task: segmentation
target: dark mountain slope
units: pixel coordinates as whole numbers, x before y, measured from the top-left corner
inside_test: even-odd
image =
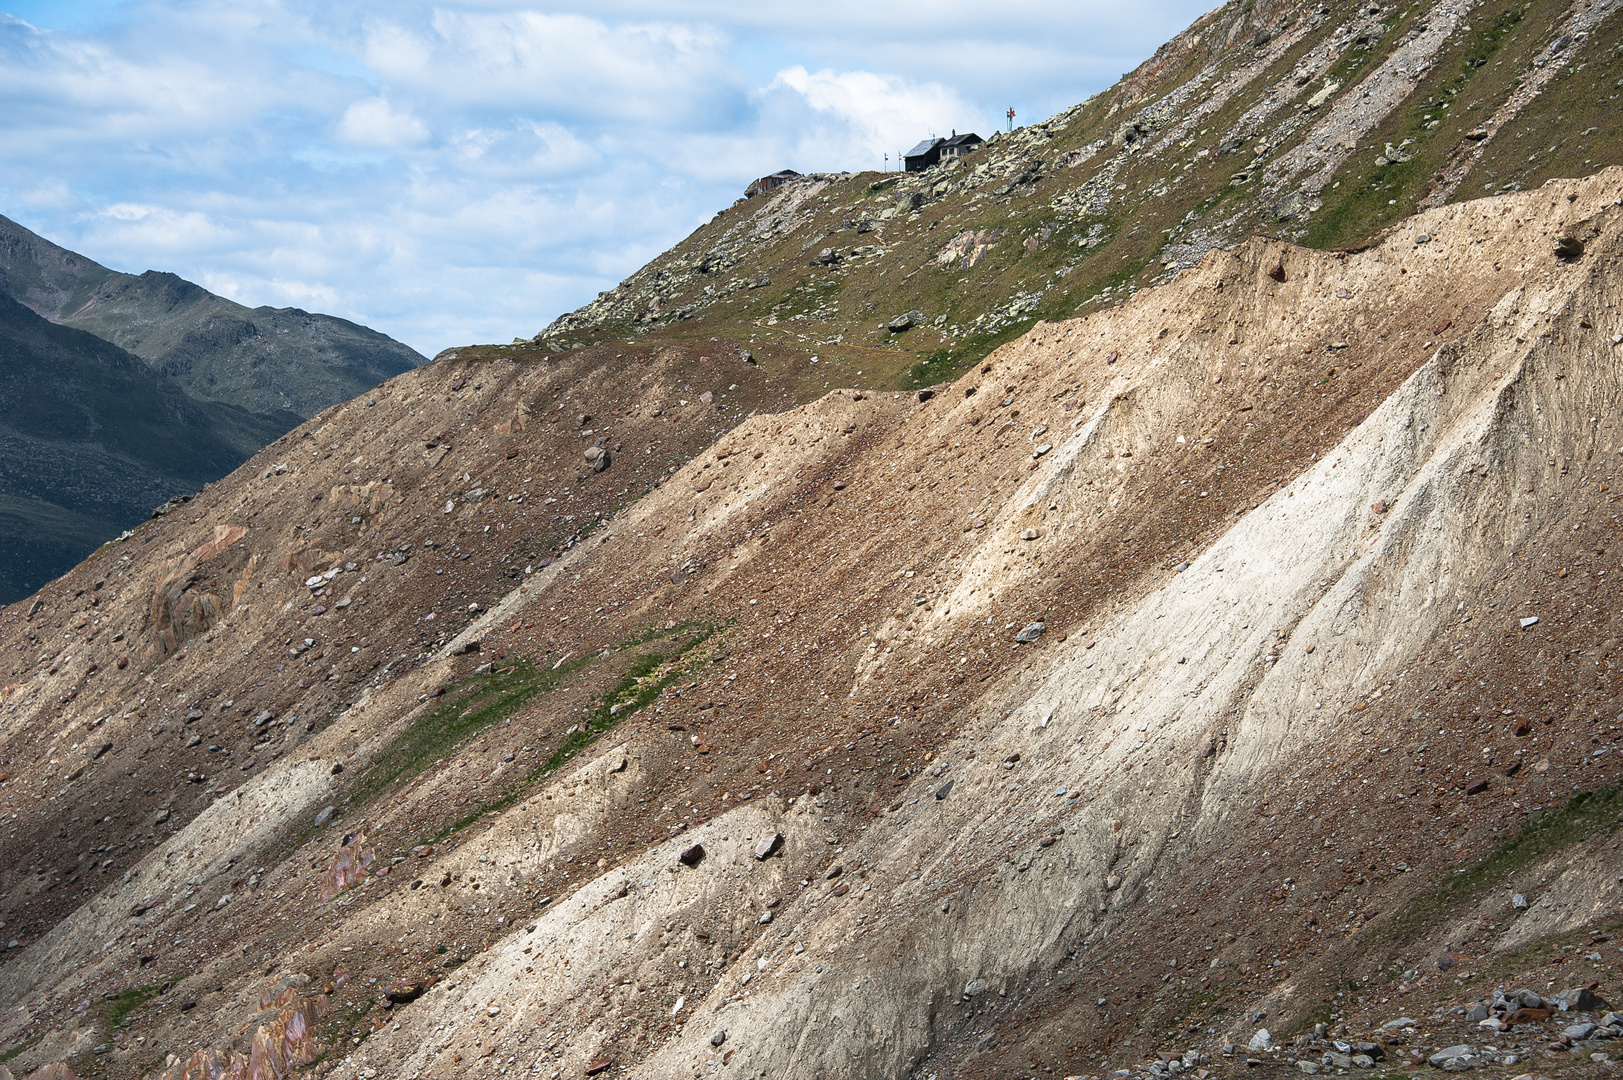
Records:
[[[381,333],[343,319],[292,308],[246,308],[175,275],[151,270],[137,276],[114,271],[47,241],[5,217],[0,219],[0,284],[10,296],[47,319],[90,332],[121,347],[177,381],[193,398],[236,405],[262,415],[286,410],[304,419],[426,361],[419,353]]]
[[[230,405],[193,401],[173,382],[122,349],[84,331],[52,324],[8,297],[0,296],[0,600],[16,600],[72,567],[100,543],[145,518],[155,505],[221,477],[299,420],[289,412],[260,416]]]

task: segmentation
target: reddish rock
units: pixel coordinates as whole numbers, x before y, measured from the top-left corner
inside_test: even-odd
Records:
[[[384,987],[384,993],[388,1000],[396,1004],[407,1004],[416,1000],[428,989],[429,984],[424,980],[403,980],[389,984]]]
[[[1541,1023],[1549,1020],[1551,1013],[1549,1009],[1523,1007],[1516,1010],[1506,1017],[1505,1021],[1507,1025],[1534,1023]]]

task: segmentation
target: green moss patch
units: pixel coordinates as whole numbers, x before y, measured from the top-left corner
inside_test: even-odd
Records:
[[[41,1040],[44,1035],[36,1035],[5,1051],[0,1053],[0,1064],[11,1061]]]
[[[971,369],[998,347],[1026,333],[1037,320],[1036,315],[1020,320],[992,333],[972,337],[953,346],[933,351],[907,369],[898,381],[899,388],[905,390],[917,389],[952,381]]]
[[[1488,890],[1500,888],[1505,881],[1531,865],[1597,833],[1616,831],[1623,813],[1623,786],[1574,794],[1563,807],[1532,817],[1517,834],[1501,844],[1474,866],[1454,872],[1438,884],[1413,899],[1393,916],[1389,927],[1396,936],[1420,933],[1468,906]]]
[[[595,709],[586,721],[573,725],[547,760],[495,798],[480,804],[427,842],[436,842],[474,823],[487,814],[508,808],[526,795],[533,784],[548,777],[583,751],[622,720],[658,698],[665,688],[689,676],[688,665],[681,661],[716,632],[716,627],[705,624],[684,627],[668,632],[673,647],[670,651],[652,651],[633,659],[616,685],[601,696]]]
[[[117,1028],[123,1025],[133,1013],[146,1003],[159,995],[162,989],[158,984],[150,986],[127,988],[118,992],[116,997],[109,1002],[104,1012],[110,1028]],[[0,1057],[0,1061],[8,1060],[11,1054]]]
[[[471,676],[447,687],[443,703],[422,713],[379,757],[375,763],[352,784],[344,801],[351,806],[364,804],[397,782],[415,777],[438,760],[449,755],[457,745],[470,736],[511,715],[537,695],[557,686],[578,667],[590,662],[588,657],[558,668],[544,669],[527,660],[518,660],[489,673]]]

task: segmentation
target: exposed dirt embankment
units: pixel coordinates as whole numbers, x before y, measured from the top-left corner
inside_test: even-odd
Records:
[[[566,358],[446,359],[315,421],[201,498],[93,561],[0,625],[19,663],[5,703],[12,836],[0,1034],[35,1064],[73,1049],[125,1076],[158,1070],[169,1053],[247,1045],[278,976],[308,975],[321,1075],[577,1075],[599,1063],[654,1077],[724,1068],[740,1075],[1007,1075],[1018,1067],[1093,1074],[1157,1048],[1219,1052],[1261,1010],[1275,1029],[1379,1020],[1386,964],[1499,927],[1489,893],[1545,875],[1574,848],[1530,847],[1462,895],[1429,892],[1439,875],[1494,857],[1528,812],[1609,781],[1615,714],[1611,465],[1620,448],[1617,261],[1623,176],[1617,173],[1425,213],[1362,253],[1319,253],[1256,240],[1104,314],[1039,326],[931,397],[843,390],[797,410],[725,341],[684,352],[598,347]],[[1504,939],[1505,955],[1593,918],[1593,905],[1566,904]],[[116,1030],[103,993],[152,988]],[[1556,237],[1582,241],[1582,255],[1556,258]],[[1610,867],[1602,836],[1581,866]]]

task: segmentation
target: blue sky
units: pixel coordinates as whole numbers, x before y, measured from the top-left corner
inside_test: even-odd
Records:
[[[939,2],[736,3],[719,0],[610,0],[594,4],[376,0],[0,0],[0,214],[118,270],[168,269],[240,302],[321,310],[371,325],[430,355],[447,346],[525,337],[616,282],[730,203],[752,177],[788,166],[802,171],[873,168],[929,132],[991,131],[1011,104],[1022,122],[1041,119],[1108,86],[1211,5],[1183,0]]]

